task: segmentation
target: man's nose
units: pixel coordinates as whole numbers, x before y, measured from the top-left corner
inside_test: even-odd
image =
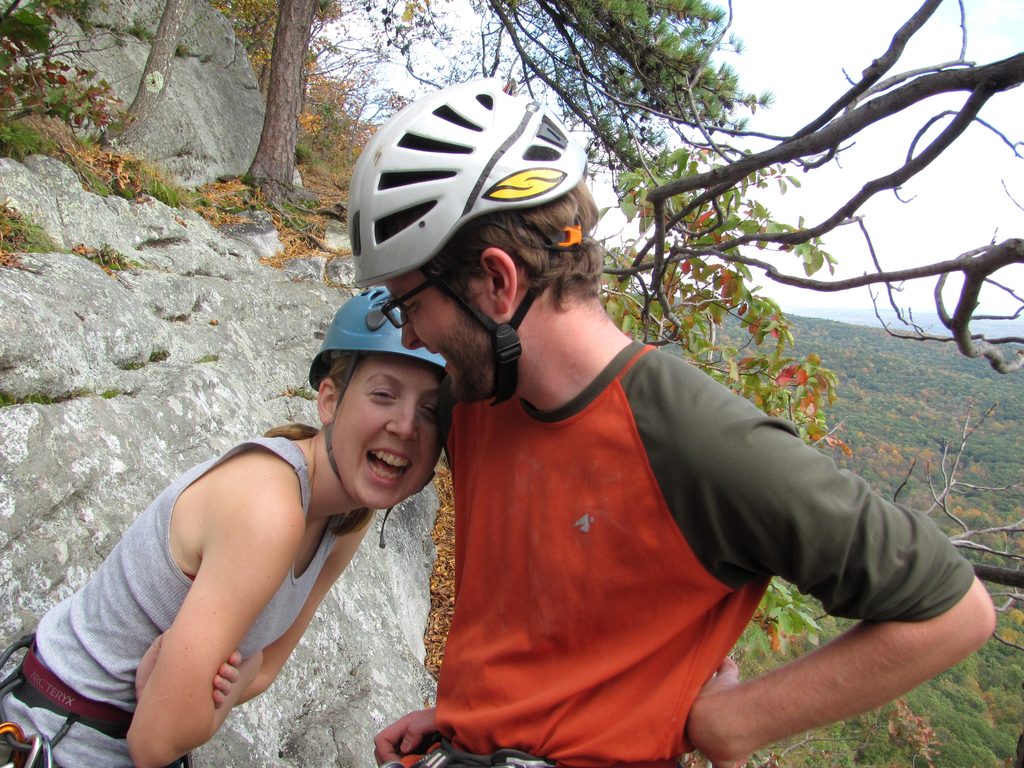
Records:
[[[402,326],[402,343],[406,348],[415,349],[424,347],[423,343],[417,335],[412,322],[408,322]]]

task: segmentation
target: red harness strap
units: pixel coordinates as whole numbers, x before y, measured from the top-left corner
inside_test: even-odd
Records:
[[[12,693],[27,705],[45,708],[62,715],[71,715],[79,722],[116,738],[124,738],[132,721],[133,714],[111,704],[95,701],[82,696],[65,684],[37,658],[34,643],[26,652],[21,669],[24,685],[18,687]]]

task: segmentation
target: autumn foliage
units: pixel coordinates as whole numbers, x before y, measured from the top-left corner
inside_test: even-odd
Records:
[[[94,81],[94,72],[67,64],[62,58],[70,51],[64,48],[55,27],[55,16],[66,9],[63,4],[54,0],[37,0],[24,4],[15,2],[0,13],[0,124],[31,115],[42,115],[57,118],[73,127],[103,126],[110,122],[113,98],[107,83]]]

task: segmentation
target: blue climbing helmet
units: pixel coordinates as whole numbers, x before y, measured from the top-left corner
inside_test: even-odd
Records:
[[[418,359],[444,369],[445,363],[444,358],[425,349],[409,349],[403,346],[401,340],[402,331],[390,323],[381,311],[382,306],[391,299],[390,293],[384,287],[376,287],[363,292],[346,301],[335,315],[326,333],[320,350],[312,362],[309,375],[309,383],[315,391],[329,371],[333,361],[340,353],[387,353]]]

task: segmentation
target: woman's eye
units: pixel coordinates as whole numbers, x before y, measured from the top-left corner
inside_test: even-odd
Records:
[[[390,391],[384,390],[376,390],[370,393],[372,397],[379,400],[395,400],[394,395]]]
[[[421,411],[427,419],[433,422],[436,422],[438,418],[438,409],[435,403],[427,405],[421,406]]]

